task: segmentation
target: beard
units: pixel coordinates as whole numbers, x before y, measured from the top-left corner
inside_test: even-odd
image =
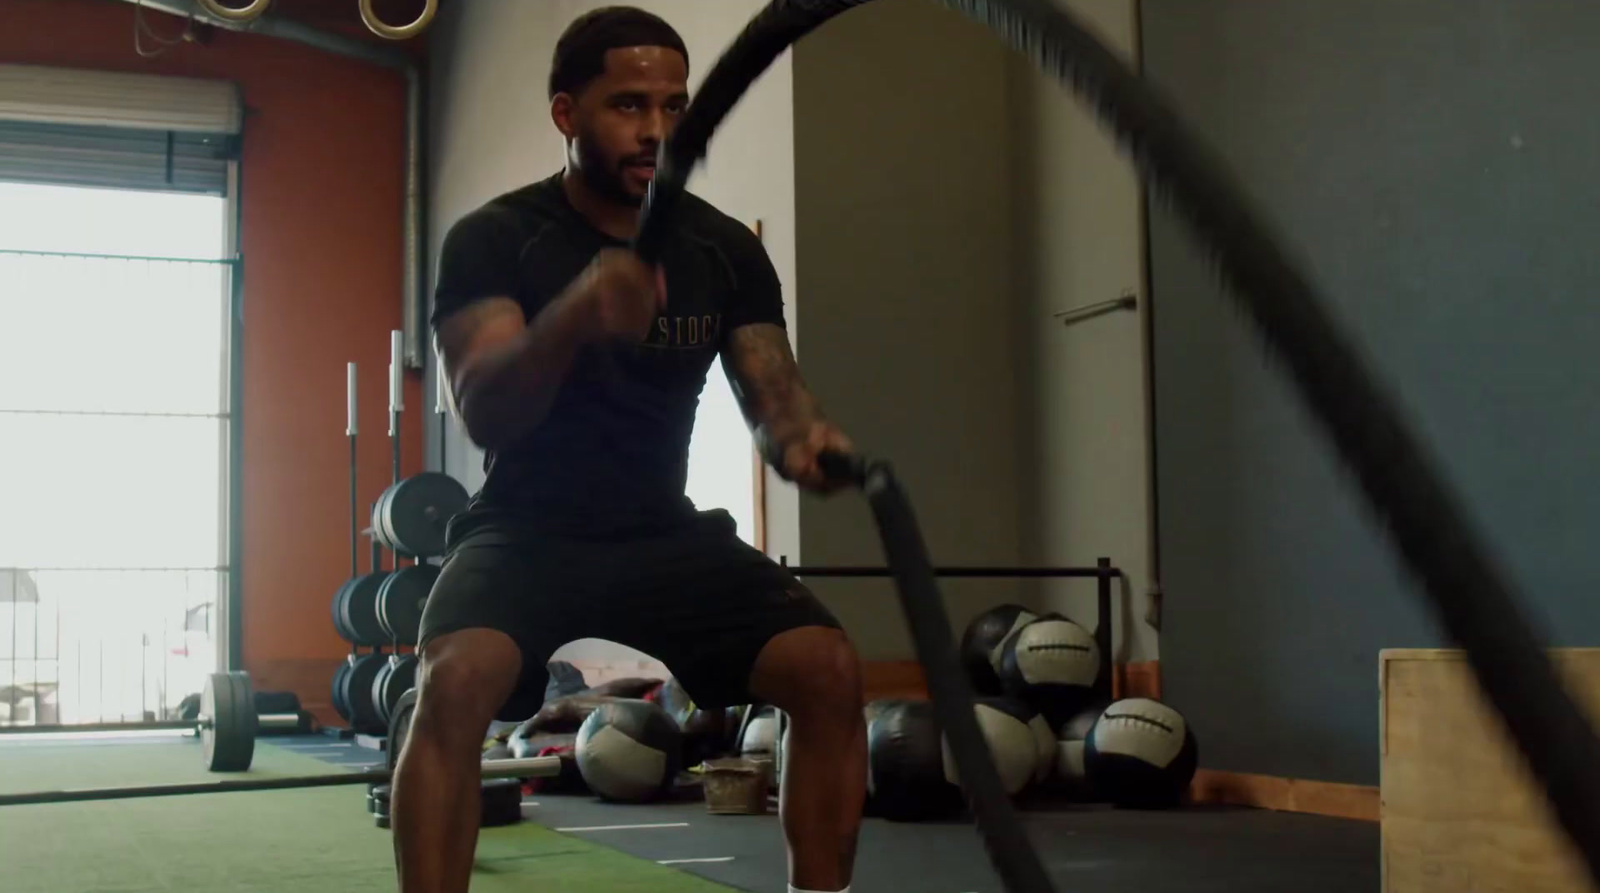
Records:
[[[615,203],[632,207],[642,207],[643,196],[632,193],[624,183],[623,170],[631,159],[608,160],[596,149],[597,141],[587,138],[587,134],[581,134],[576,142],[579,165],[578,172],[585,185],[596,194]]]

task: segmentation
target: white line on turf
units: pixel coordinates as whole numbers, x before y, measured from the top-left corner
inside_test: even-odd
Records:
[[[690,823],[684,822],[669,823],[633,824],[569,827],[559,827],[554,830],[564,833],[596,831],[650,829],[688,827]]]
[[[657,860],[657,864],[667,865],[697,863],[723,863],[733,861],[735,857],[726,857],[686,858],[680,859],[673,859]]]

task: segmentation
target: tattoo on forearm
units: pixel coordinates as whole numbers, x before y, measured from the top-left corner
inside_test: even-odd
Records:
[[[747,420],[763,439],[782,441],[792,433],[803,431],[814,421],[822,417],[820,406],[804,384],[784,329],[772,324],[756,324],[736,328],[730,333],[725,359],[733,386]]]

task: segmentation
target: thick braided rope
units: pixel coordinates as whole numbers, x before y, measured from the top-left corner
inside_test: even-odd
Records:
[[[1335,446],[1450,637],[1463,646],[1474,673],[1548,797],[1557,818],[1586,860],[1592,878],[1600,882],[1600,754],[1591,726],[1565,691],[1503,573],[1390,397],[1324,308],[1326,304],[1245,198],[1222,163],[1186,128],[1165,101],[1054,0],[938,0],[995,30],[1004,40],[1076,92],[1108,126],[1154,190],[1190,227],[1192,236],[1206,249],[1224,281]],[[703,155],[713,131],[750,85],[783,51],[823,22],[869,0],[775,0],[757,14],[718,60],[667,146],[637,244],[652,257],[689,172]]]

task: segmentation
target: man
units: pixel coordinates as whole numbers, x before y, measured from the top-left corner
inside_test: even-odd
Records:
[[[833,489],[816,461],[820,450],[851,448],[802,383],[786,337],[779,280],[759,241],[745,226],[693,196],[685,196],[657,270],[628,250],[659,148],[687,104],[688,55],[680,36],[662,20],[636,9],[612,6],[573,21],[556,46],[549,84],[551,116],[568,149],[563,172],[490,201],[453,225],[443,246],[432,323],[455,408],[469,435],[486,453],[487,480],[467,510],[451,521],[447,558],[423,616],[419,705],[396,775],[392,810],[402,891],[466,891],[477,841],[480,746],[491,719],[522,721],[538,710],[549,655],[567,641],[594,636],[636,648],[663,661],[698,704],[708,708],[760,700],[785,710],[790,719],[780,813],[789,851],[789,890],[848,891],[865,788],[866,752],[858,658],[835,618],[782,568],[740,540],[726,511],[697,512],[684,494],[688,446],[699,395],[712,360],[720,356],[765,456],[785,478],[815,492]]]

